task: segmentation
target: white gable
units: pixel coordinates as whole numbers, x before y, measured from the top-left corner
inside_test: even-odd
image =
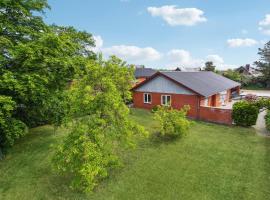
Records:
[[[196,94],[190,90],[187,89],[162,76],[157,76],[151,80],[135,90],[135,91],[142,92],[149,92],[162,93],[181,94],[186,94],[191,95]]]

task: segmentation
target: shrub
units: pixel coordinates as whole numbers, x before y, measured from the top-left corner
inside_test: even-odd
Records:
[[[257,100],[257,96],[253,94],[248,94],[245,96],[245,100],[251,102],[255,102]]]
[[[245,126],[251,126],[256,124],[257,119],[259,111],[259,110],[258,106],[254,105],[254,104],[247,101],[239,101],[241,102],[236,102],[233,106],[233,108],[232,117],[236,125]]]
[[[153,112],[151,113],[154,113],[158,110],[159,106],[154,106],[151,111]]]
[[[0,95],[0,158],[1,160],[1,155],[5,152],[7,148],[13,145],[16,140],[25,134],[26,127],[24,123],[14,118],[13,117],[13,112],[15,108],[15,103],[11,98],[6,96]]]
[[[270,110],[268,110],[266,116],[265,115],[266,128],[269,132],[270,130]]]
[[[162,136],[169,137],[178,137],[183,135],[186,134],[190,126],[190,122],[186,119],[187,112],[190,108],[187,106],[180,110],[176,110],[169,107],[163,106],[159,106],[156,112],[155,113],[155,119],[158,120],[159,124],[160,124],[161,128],[160,132]]]
[[[265,100],[264,108],[265,106],[269,111],[270,109],[270,99],[269,98]]]

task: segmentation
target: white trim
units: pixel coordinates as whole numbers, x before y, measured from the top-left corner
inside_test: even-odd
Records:
[[[152,95],[149,93],[144,93],[143,96],[143,102],[146,104],[151,104],[152,102]],[[145,95],[147,95],[147,99],[146,97],[147,101],[145,101],[145,100]],[[149,99],[149,95],[150,97],[150,102]]]
[[[166,106],[171,106],[172,99],[171,95],[161,95],[161,105]],[[170,100],[168,105],[168,101],[167,104],[163,104],[163,96],[165,96],[166,97],[166,101],[168,100],[167,97],[170,97]]]

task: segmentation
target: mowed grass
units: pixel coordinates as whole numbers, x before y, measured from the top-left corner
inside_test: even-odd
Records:
[[[92,194],[80,194],[69,189],[67,179],[58,175],[52,170],[50,161],[56,146],[64,137],[66,133],[65,129],[58,130],[54,135],[52,127],[46,126],[36,128],[15,146],[5,160],[0,162],[0,199],[96,199],[125,199],[148,199],[170,199],[197,200],[201,199],[210,200],[224,199],[263,200],[270,199],[270,139],[260,137],[256,135],[253,129],[217,125],[199,122],[194,122],[187,136],[173,141],[163,141],[155,136],[140,141],[137,149],[126,151],[123,155],[124,164],[122,168],[112,171],[110,176],[99,185]],[[153,134],[158,131],[158,125],[150,112],[132,109],[131,117]]]

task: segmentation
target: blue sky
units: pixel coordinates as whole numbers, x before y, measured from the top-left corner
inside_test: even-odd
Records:
[[[270,14],[270,0],[264,0],[167,0],[79,0],[48,0],[52,10],[48,10],[44,18],[46,22],[50,24],[54,23],[58,25],[70,25],[80,30],[84,30],[93,34],[97,41],[97,48],[94,50],[103,52],[105,56],[115,54],[130,63],[137,64],[143,64],[150,67],[160,68],[193,67],[201,66],[204,62],[209,60],[214,61],[219,69],[231,68],[253,62],[258,59],[257,52],[270,37]]]

